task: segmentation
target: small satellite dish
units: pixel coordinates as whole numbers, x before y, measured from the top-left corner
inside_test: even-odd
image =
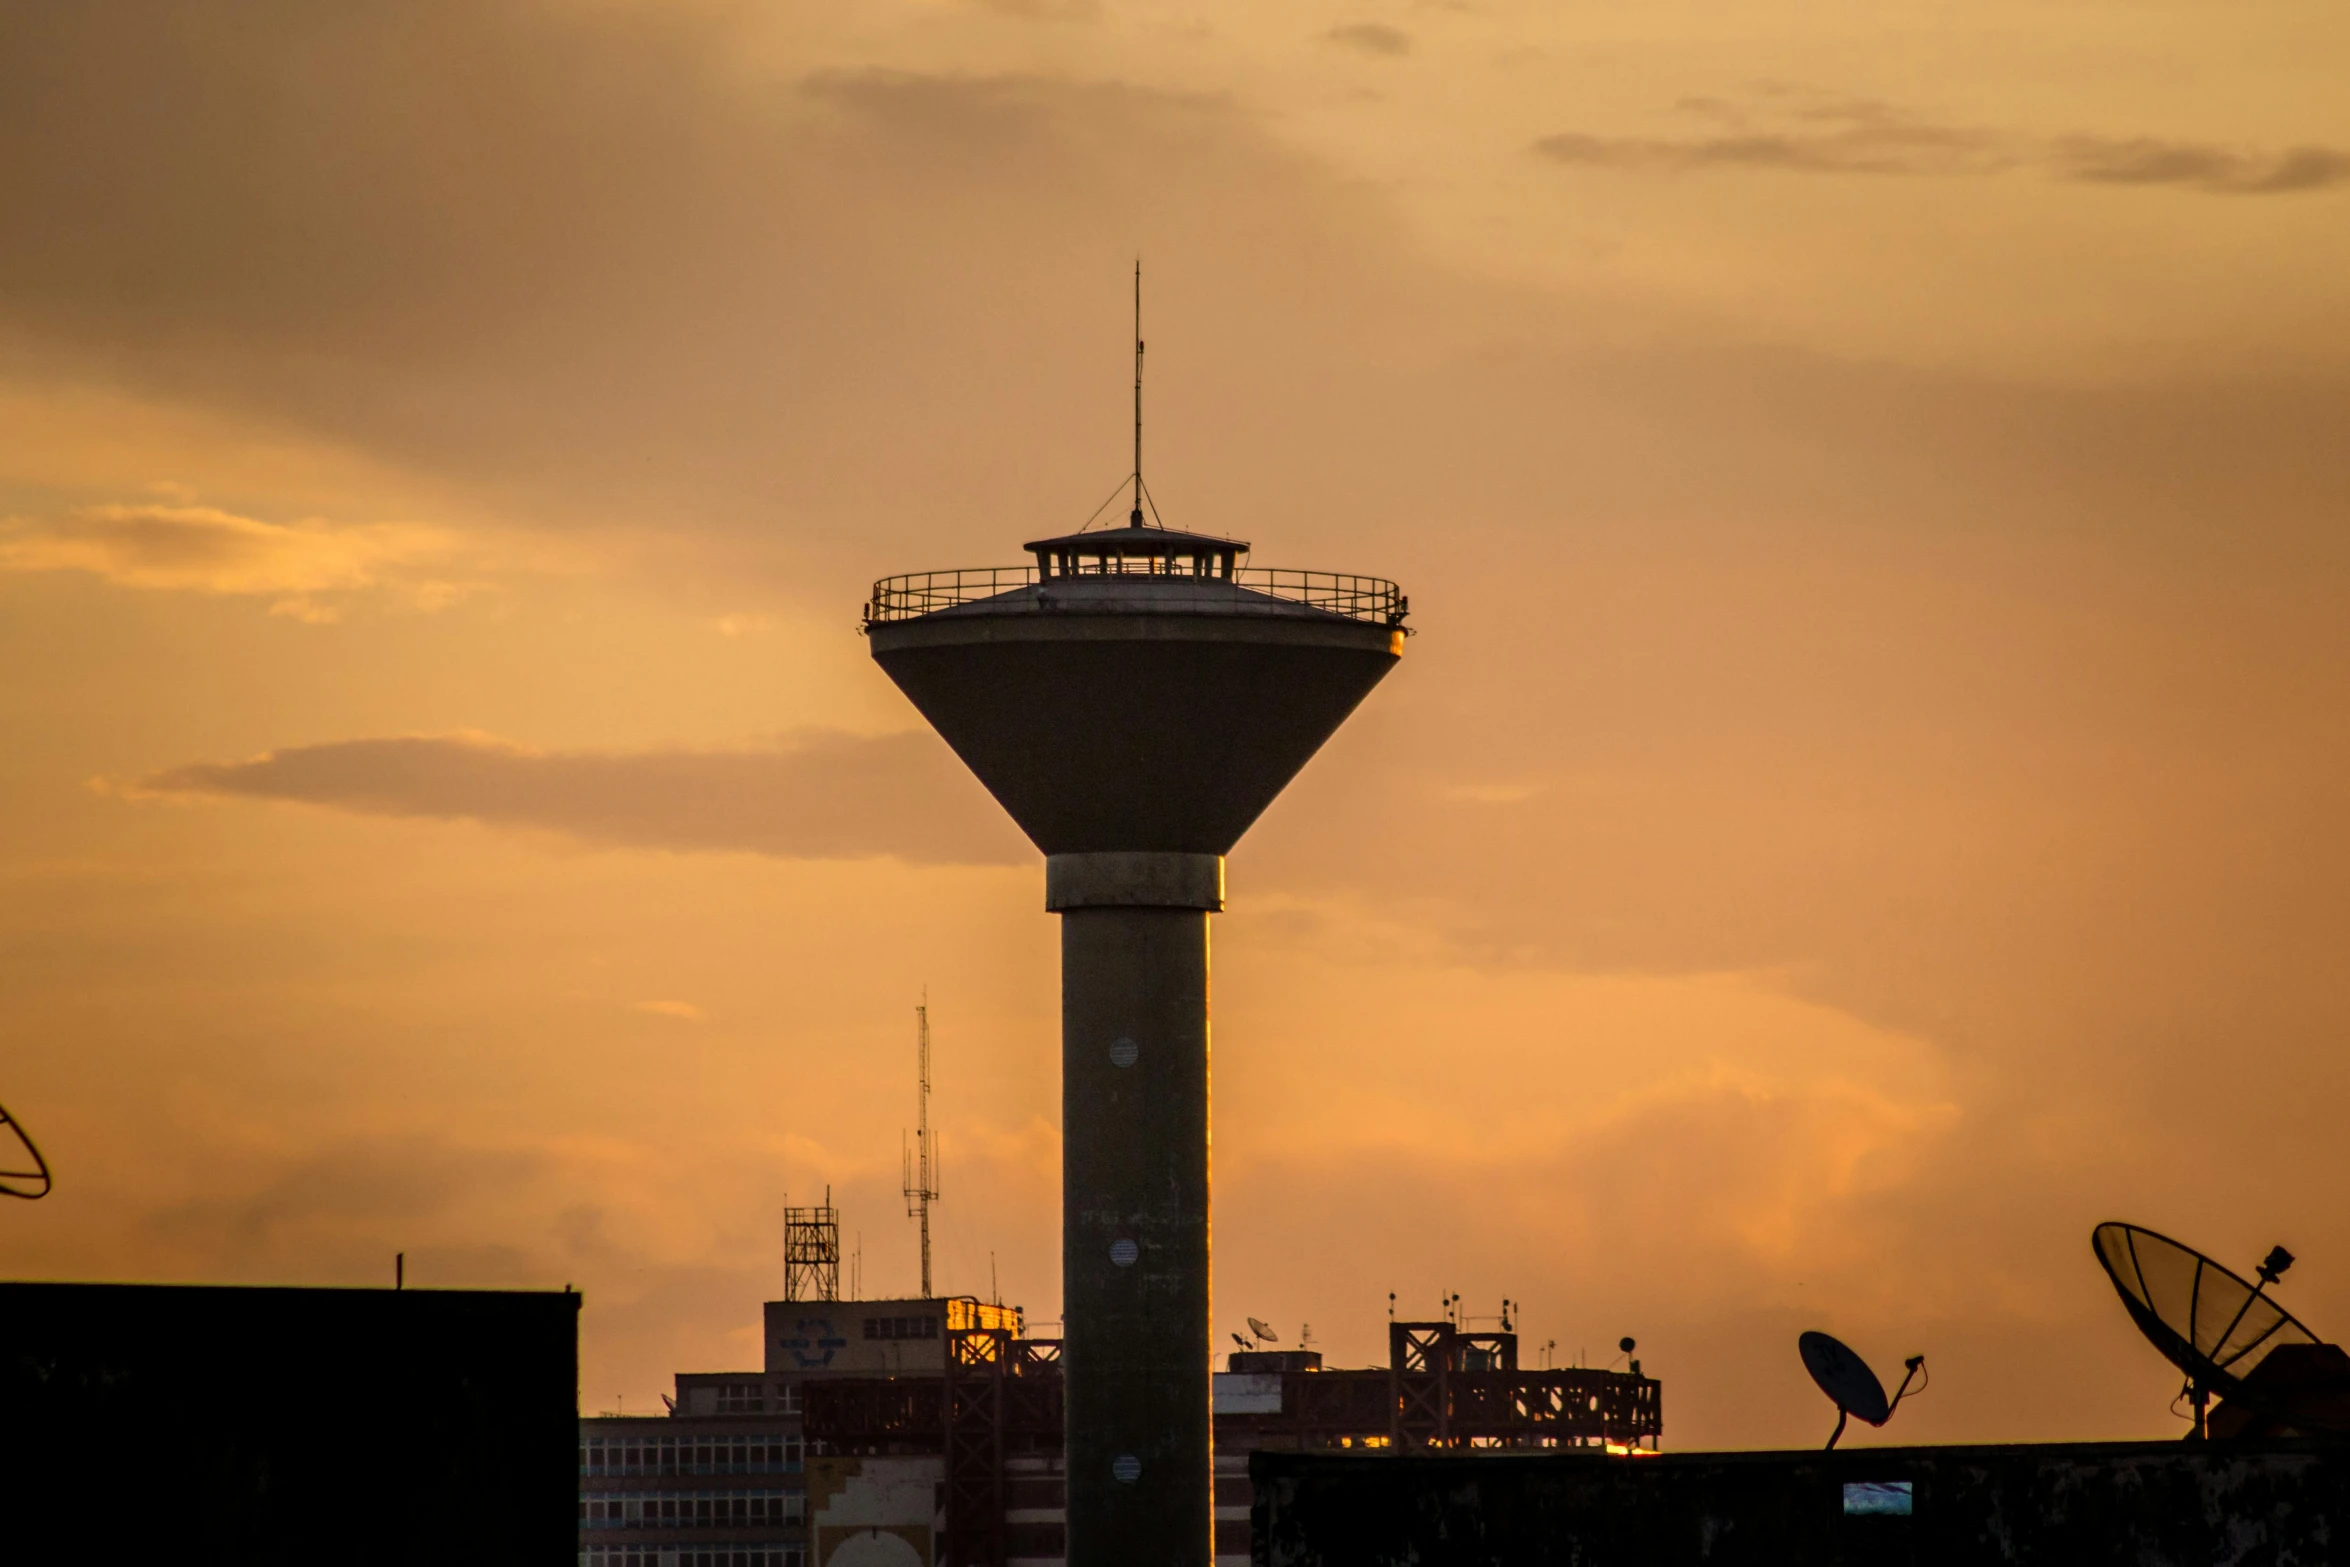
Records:
[[[1243,1352],[1253,1350],[1252,1342],[1237,1332],[1230,1335],[1235,1343]]]
[[[2107,1222],[2093,1230],[2093,1248],[2137,1327],[2160,1352],[2187,1375],[2198,1435],[2206,1434],[2205,1406],[2211,1393],[2240,1397],[2256,1367],[2280,1346],[2319,1344],[2317,1336],[2262,1293],[2294,1263],[2292,1253],[2275,1246],[2256,1271],[2259,1283],[2251,1284],[2202,1254],[2153,1231],[2127,1223]]]
[[[1631,1336],[1624,1336],[1619,1341],[1619,1352],[1628,1355],[1637,1349],[1636,1339]]]
[[[0,1138],[0,1195],[36,1201],[47,1195],[52,1187],[51,1173],[42,1155],[21,1123],[0,1106],[0,1127],[6,1128],[9,1138]],[[16,1147],[7,1146],[11,1139]]]
[[[1258,1340],[1266,1342],[1279,1342],[1279,1336],[1276,1331],[1257,1319],[1250,1317],[1246,1319],[1249,1330]]]
[[[1838,1406],[1839,1419],[1825,1447],[1833,1450],[1845,1429],[1848,1417],[1857,1417],[1873,1427],[1885,1425],[1925,1363],[1922,1355],[1907,1359],[1905,1379],[1889,1401],[1877,1376],[1857,1353],[1827,1333],[1808,1331],[1798,1336],[1799,1355],[1816,1384]]]

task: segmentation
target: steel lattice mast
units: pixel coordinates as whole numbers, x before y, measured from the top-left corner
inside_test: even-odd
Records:
[[[912,1145],[903,1155],[903,1184],[909,1216],[919,1219],[921,1297],[933,1298],[930,1204],[941,1197],[928,1119],[928,1105],[931,1089],[931,1035],[926,1001],[915,1009],[918,1023],[918,1110]]]

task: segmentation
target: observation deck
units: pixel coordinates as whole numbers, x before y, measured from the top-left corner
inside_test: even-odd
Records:
[[[1139,851],[1223,855],[1404,652],[1408,601],[1393,581],[1343,573],[1245,567],[1247,542],[1157,527],[1127,526],[1029,541],[1029,566],[918,573],[881,579],[865,607],[863,629],[873,656],[1046,854]]]
[[[1037,558],[1031,565],[970,568],[903,574],[877,580],[863,612],[866,629],[933,616],[968,614],[1155,614],[1284,618],[1327,616],[1407,633],[1408,599],[1392,580],[1347,573],[1241,565],[1249,547],[1245,542],[1160,528],[1128,527],[1034,541],[1024,547]]]

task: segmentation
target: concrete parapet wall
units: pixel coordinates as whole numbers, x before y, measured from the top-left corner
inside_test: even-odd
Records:
[[[2028,1445],[1618,1457],[1581,1454],[1377,1456],[1260,1452],[1252,1456],[1254,1559],[1265,1567],[1440,1567],[1454,1563],[1491,1567],[1836,1567],[1841,1564],[2093,1566],[2310,1567],[2350,1560],[2350,1445],[2277,1442],[2193,1446],[2177,1443]]]

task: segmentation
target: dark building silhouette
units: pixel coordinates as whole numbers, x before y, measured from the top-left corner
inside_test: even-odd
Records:
[[[570,1293],[6,1283],[0,1299],[0,1561],[31,1564],[144,1561],[256,1567],[433,1563],[459,1567],[557,1567],[575,1560],[578,1295]]]
[[[2350,1443],[2254,1440],[1874,1448],[1827,1451],[1669,1454],[1625,1462],[1567,1453],[1494,1461],[1449,1454],[1390,1457],[1259,1451],[1254,1457],[1256,1562],[1264,1567],[1869,1567],[2130,1567],[2172,1563],[2319,1564],[2341,1562],[2350,1532]]]

